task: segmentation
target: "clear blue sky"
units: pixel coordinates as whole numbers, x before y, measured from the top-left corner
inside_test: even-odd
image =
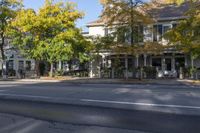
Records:
[[[102,6],[100,5],[99,0],[67,0],[65,1],[69,1],[77,3],[77,6],[78,10],[83,11],[85,13],[85,17],[81,20],[80,19],[77,23],[78,27],[80,27],[84,29],[84,31],[87,30],[85,27],[86,24],[91,21],[96,20],[99,16],[102,10]],[[43,5],[43,4],[45,0],[24,0],[25,9],[26,8],[32,8],[36,10]]]

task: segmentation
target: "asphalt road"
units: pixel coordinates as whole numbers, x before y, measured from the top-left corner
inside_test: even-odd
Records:
[[[199,133],[200,129],[199,123],[200,123],[200,116],[185,115],[173,114],[157,112],[148,111],[144,111],[120,109],[107,108],[90,106],[74,105],[59,104],[55,104],[43,102],[34,102],[19,100],[0,100],[0,111],[4,113],[8,113],[13,114],[39,119],[48,121],[59,122],[75,125],[90,126],[110,128],[138,131],[148,132],[153,133],[180,133]]]
[[[0,133],[147,133],[141,131],[131,130],[115,128],[101,127],[95,126],[91,126],[72,124],[61,123],[57,122],[40,120],[32,118],[21,116],[6,114],[0,113]]]
[[[84,100],[92,103],[99,104],[104,102],[110,104],[114,103],[123,104],[128,104],[141,103],[141,107],[146,104],[150,104],[161,105],[174,105],[178,107],[185,106],[200,107],[200,86],[176,85],[153,85],[147,84],[141,85],[111,84],[79,84],[57,83],[40,83],[34,82],[36,83],[28,82],[24,83],[10,82],[0,82],[0,96],[4,95],[21,97],[20,96],[35,98],[43,98],[56,99],[65,101],[70,99],[75,101]]]
[[[175,85],[152,85],[144,84],[146,85],[101,84],[79,84],[57,83],[30,83],[0,82],[0,112],[9,113],[51,121],[56,121],[71,124],[77,124],[85,126],[94,126],[101,127],[143,131],[148,132],[177,133],[177,132],[186,133],[200,132],[200,88],[197,86]],[[60,104],[48,102],[47,101],[53,101],[60,102]],[[9,99],[8,97],[16,97],[13,99]],[[38,99],[35,101],[31,101],[30,99]],[[39,100],[43,98],[43,103]],[[65,101],[70,101],[66,105]],[[25,100],[27,98],[30,101]],[[76,102],[80,104],[74,104]],[[69,104],[70,102],[74,103]],[[14,99],[18,98],[18,100]],[[20,99],[24,98],[24,100]]]

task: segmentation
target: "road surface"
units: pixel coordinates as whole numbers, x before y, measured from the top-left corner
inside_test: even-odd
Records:
[[[21,116],[6,114],[2,114],[1,112],[0,117],[0,133],[148,133],[146,132],[131,130],[121,129],[104,127],[92,126],[77,125],[73,124],[68,124],[50,121],[47,121],[30,118]]]
[[[0,112],[9,113],[50,121],[54,121],[72,124],[77,124],[85,126],[93,126],[107,128],[111,128],[124,129],[133,131],[138,130],[136,131],[153,132],[174,133],[178,132],[187,133],[200,132],[199,122],[200,124],[200,89],[198,86],[178,85],[165,85],[137,84],[133,85],[121,84],[80,84],[58,83],[34,83],[0,82]]]

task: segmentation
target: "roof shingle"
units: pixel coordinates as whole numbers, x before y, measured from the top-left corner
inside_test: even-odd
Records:
[[[185,3],[184,3],[180,5],[173,4],[167,5],[163,5],[157,8],[155,8],[149,11],[149,12],[153,18],[157,20],[158,21],[167,20],[180,19],[188,17],[184,14],[189,10],[190,6],[190,4],[191,3],[187,2]],[[103,25],[104,23],[102,18],[99,18],[99,19],[88,23],[87,26],[90,27],[90,26]]]

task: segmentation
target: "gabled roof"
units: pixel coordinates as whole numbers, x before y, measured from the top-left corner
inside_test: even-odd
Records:
[[[104,25],[104,22],[102,18],[100,18],[96,20],[88,23],[87,24],[88,27],[93,26]]]
[[[167,5],[163,5],[157,8],[155,8],[149,11],[149,12],[153,18],[157,20],[158,21],[175,20],[177,20],[186,18],[188,17],[184,14],[189,10],[190,6],[190,4],[191,3],[188,2],[184,3],[180,5],[173,4]],[[102,18],[99,18],[99,19],[88,23],[87,25],[88,27],[95,26],[104,25],[104,22]]]
[[[162,6],[158,8],[152,9],[150,12],[150,13],[154,19],[155,18],[158,21],[163,20],[167,20],[180,19],[188,17],[184,14],[189,10],[190,6],[190,4],[191,3],[187,2],[185,3],[184,3],[180,5],[173,4]]]

